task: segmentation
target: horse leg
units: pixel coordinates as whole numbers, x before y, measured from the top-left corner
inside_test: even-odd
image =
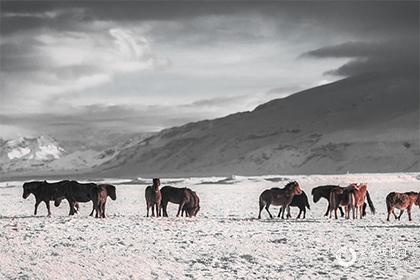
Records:
[[[155,217],[154,208],[154,203],[151,204],[152,215],[150,216]]]
[[[41,201],[41,200],[36,199],[34,213],[35,217],[37,214],[37,209]]]
[[[341,216],[342,218],[345,214],[342,208],[343,207],[338,206],[340,207],[338,207],[340,211]]]
[[[324,215],[324,216],[328,216],[328,214],[331,214],[331,206],[329,201],[328,204],[327,210]]]
[[[92,200],[92,210],[90,214],[89,215],[89,216],[93,216],[93,215],[95,208],[95,204]]]
[[[295,218],[298,219],[299,219],[303,211],[302,209],[299,209],[299,213],[297,217]]]
[[[265,204],[264,202],[260,200],[259,203],[259,212],[258,219],[261,219],[261,213],[265,205]],[[280,217],[280,213],[279,211],[279,215]]]
[[[167,207],[168,201],[163,201],[161,206],[163,211],[163,215],[164,217],[168,217],[167,211]]]
[[[303,211],[303,219],[307,218],[306,217],[306,209],[304,206]]]
[[[397,214],[396,216],[395,211],[393,207],[392,210],[392,214],[393,214],[395,219],[398,219]]]
[[[105,211],[106,202],[103,202],[102,207],[102,218],[106,218]]]
[[[146,217],[149,217],[149,210],[150,206],[148,202],[146,206],[147,208],[147,212]]]
[[[389,206],[387,210],[388,210],[387,219],[388,222],[390,217],[391,212],[391,208]]]
[[[179,215],[181,211],[185,204],[185,201],[182,201],[179,206],[178,209],[178,211],[176,217],[179,217]]]
[[[266,204],[265,208],[269,215],[272,220],[273,217],[271,213],[270,214],[269,208],[270,204]],[[284,216],[284,214],[285,208],[282,206],[282,212]],[[282,217],[283,219],[283,216]]]
[[[404,212],[404,210],[400,209],[400,213],[397,219],[400,220],[401,217]]]
[[[407,209],[408,217],[409,217],[409,221],[412,221],[411,213],[411,209],[410,205]]]
[[[47,216],[50,217],[51,216],[50,205],[49,200],[44,200],[45,203],[47,208],[48,214]]]
[[[288,218],[286,219],[291,218],[290,210],[290,206],[287,206],[287,213],[286,218]]]
[[[155,204],[156,210],[156,216],[159,217],[160,216],[159,212],[159,208],[158,203]]]
[[[280,217],[282,211],[282,207],[280,207],[279,212],[277,218],[281,218]]]

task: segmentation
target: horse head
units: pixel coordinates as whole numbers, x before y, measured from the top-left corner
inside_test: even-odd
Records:
[[[286,187],[290,188],[293,194],[296,195],[300,195],[302,192],[301,188],[300,187],[300,186],[297,181],[291,181],[293,182],[289,182],[286,186]]]
[[[313,197],[313,202],[316,203],[319,201],[322,196],[321,197],[321,193],[319,189],[320,188],[315,187],[317,188],[313,188],[311,192],[311,193]]]
[[[37,181],[33,181],[31,182],[25,182],[23,185],[23,196],[22,194],[23,199],[25,199],[32,193],[37,190],[40,185],[44,183],[44,182]]]
[[[115,186],[111,185],[107,185],[106,187],[108,195],[112,200],[116,200],[116,190]]]
[[[158,178],[153,178],[153,186],[155,190],[158,190],[160,185],[160,179]]]

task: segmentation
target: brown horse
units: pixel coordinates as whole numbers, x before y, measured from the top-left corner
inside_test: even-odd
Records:
[[[90,215],[92,216],[95,209],[96,213],[95,217],[98,218],[104,218],[106,217],[105,212],[105,208],[108,195],[112,200],[116,200],[116,190],[115,186],[107,184],[99,184],[101,185],[97,185],[97,187],[92,189],[92,196],[94,207]]]
[[[262,192],[259,198],[259,212],[258,219],[262,218],[261,217],[261,213],[264,207],[268,213],[271,219],[273,217],[269,210],[269,205],[281,206],[282,218],[284,220],[284,214],[287,208],[292,201],[294,195],[298,195],[302,193],[299,185],[296,181],[292,181],[287,184],[284,188],[274,188],[268,189]]]
[[[337,210],[341,207],[345,207],[345,215],[346,219],[350,219],[350,211],[351,209],[353,216],[353,220],[355,217],[355,197],[352,188],[345,188],[337,186],[335,188],[331,189],[330,193],[329,206],[329,216],[331,219],[332,215],[332,214],[334,210],[335,219],[339,218],[338,217],[337,214]]]
[[[187,202],[183,207],[182,209],[181,216],[183,216],[184,212],[187,217],[195,217],[200,209],[200,204],[199,206],[200,201],[198,195],[193,191],[189,189],[187,189],[185,190],[191,192],[191,194],[192,200]]]
[[[146,187],[145,192],[145,196],[147,207],[147,217],[149,217],[149,210],[151,207],[152,211],[152,218],[154,215],[154,207],[156,207],[156,216],[159,217],[161,216],[161,203],[162,197],[160,189],[160,179],[158,178],[154,178],[153,181],[153,185],[151,186]]]
[[[363,210],[366,198],[370,209],[373,214],[375,214],[375,209],[369,193],[367,189],[368,187],[366,183],[359,184],[353,183],[348,186],[348,188],[353,189],[354,196],[355,200],[355,203],[356,219],[359,214],[359,218],[362,219],[363,215]]]
[[[287,218],[291,218],[290,211],[290,207],[298,207],[300,211],[296,219],[298,219],[300,218],[302,213],[303,213],[303,219],[305,219],[306,213],[306,209],[307,207],[310,211],[310,206],[308,200],[308,198],[305,192],[303,190],[302,193],[299,195],[295,195],[292,200],[287,210]],[[278,214],[278,218],[280,217],[282,210],[281,208]]]
[[[193,194],[194,193],[191,189],[187,188],[180,188],[169,186],[165,186],[161,189],[162,197],[162,208],[164,217],[168,217],[167,210],[168,203],[171,202],[179,205],[177,214],[176,216],[178,217],[184,207],[184,206],[191,207],[188,205],[193,205],[196,199]],[[197,213],[199,209],[199,205],[196,205],[194,212]],[[199,203],[199,200],[196,201]]]
[[[414,204],[419,206],[420,208],[420,193],[412,192],[400,193],[396,192],[392,192],[387,195],[386,199],[387,211],[388,209],[387,221],[389,221],[390,215],[392,211],[392,213],[396,219],[400,220],[400,218],[406,208],[408,214],[409,220],[410,221],[412,221],[411,214],[411,209],[413,205]],[[398,217],[397,216],[394,211],[394,208],[400,209],[400,213]]]

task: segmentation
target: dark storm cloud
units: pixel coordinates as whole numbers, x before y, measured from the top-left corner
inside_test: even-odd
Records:
[[[402,37],[396,37],[394,41],[378,42],[349,42],[337,45],[324,47],[304,53],[302,57],[311,57],[326,58],[330,57],[339,58],[352,58],[352,60],[338,68],[327,72],[327,74],[332,74],[346,76],[350,76],[360,74],[365,72],[384,71],[388,72],[393,75],[418,75],[419,71],[419,43],[418,34],[412,38]]]
[[[416,27],[418,16],[418,2],[410,2],[372,1],[366,2],[342,1],[337,3],[326,1],[317,2],[313,1],[309,2],[302,1],[294,2],[289,1],[285,2],[229,1],[225,2],[215,1],[110,1],[47,1],[43,2],[37,1],[1,1],[2,15],[23,15],[19,16],[2,17],[2,32],[5,33],[45,26],[58,29],[65,28],[74,20],[82,21],[101,20],[128,21],[173,20],[183,20],[201,16],[218,15],[258,14],[284,20],[281,22],[306,23],[327,27],[360,32],[368,32],[391,33],[396,30],[403,31],[409,31]],[[62,11],[55,17],[40,17],[43,13]],[[75,9],[80,13],[64,13]]]

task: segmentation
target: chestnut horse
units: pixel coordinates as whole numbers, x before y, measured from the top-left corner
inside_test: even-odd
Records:
[[[367,185],[366,183],[360,184],[352,183],[347,187],[354,195],[355,202],[354,203],[355,210],[356,214],[356,219],[358,215],[361,220],[363,216],[363,209],[366,198],[370,209],[373,214],[375,213],[375,209],[372,201],[370,197],[369,193],[367,189]]]
[[[399,193],[397,192],[392,192],[387,195],[386,200],[387,210],[388,212],[387,221],[389,221],[390,215],[392,211],[392,213],[396,219],[400,220],[400,218],[403,213],[405,209],[407,209],[408,217],[409,217],[409,221],[412,221],[411,214],[411,209],[413,205],[414,204],[419,206],[420,208],[420,193],[414,192]],[[397,216],[394,211],[394,208],[400,209],[400,213],[398,217]]]
[[[259,198],[259,212],[258,219],[262,218],[261,217],[261,213],[264,207],[268,213],[271,219],[273,217],[269,210],[269,207],[271,204],[275,206],[281,206],[282,218],[284,220],[284,214],[287,208],[291,204],[292,200],[295,195],[301,195],[302,191],[299,185],[296,181],[292,181],[287,184],[284,188],[274,188],[268,189],[262,192]]]

